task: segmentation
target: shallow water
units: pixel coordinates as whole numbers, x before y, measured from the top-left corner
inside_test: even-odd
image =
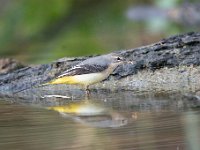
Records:
[[[157,149],[176,150],[180,150],[184,149],[195,150],[200,148],[200,108],[196,105],[190,104],[190,100],[184,99],[181,95],[180,97],[162,96],[157,97],[139,96],[123,98],[120,96],[116,95],[116,97],[111,97],[107,99],[72,100],[49,98],[32,103],[15,99],[10,99],[2,98],[0,101],[0,149],[5,150],[18,150],[46,149],[50,150],[75,149],[87,150],[100,149],[132,149],[153,150]]]

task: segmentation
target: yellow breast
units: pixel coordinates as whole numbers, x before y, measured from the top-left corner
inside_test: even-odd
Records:
[[[105,79],[105,77],[106,79],[108,75],[104,73],[93,73],[89,74],[78,75],[72,76],[66,76],[53,80],[47,84],[75,84],[90,85],[101,81]]]
[[[86,86],[89,85],[94,84],[101,81],[105,79],[109,76],[109,74],[113,72],[113,71],[116,67],[116,65],[109,65],[111,66],[107,68],[107,69],[102,72],[93,73],[87,74],[78,75],[70,76],[64,76],[53,80],[45,84],[81,84]]]

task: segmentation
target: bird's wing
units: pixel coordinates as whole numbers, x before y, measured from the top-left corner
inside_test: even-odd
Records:
[[[89,65],[85,64],[83,65],[79,65],[75,66],[68,70],[67,70],[57,77],[58,78],[65,76],[70,76],[79,75],[93,73],[101,72],[108,68],[108,66],[94,65]]]

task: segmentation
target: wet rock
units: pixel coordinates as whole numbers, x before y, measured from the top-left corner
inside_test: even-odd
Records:
[[[0,61],[0,74],[5,74],[18,69],[24,67],[24,65],[16,60],[9,58],[1,58]]]
[[[139,92],[147,91],[154,92],[159,92],[164,91],[168,92],[173,91],[195,91],[200,90],[200,51],[200,33],[195,33],[193,32],[185,34],[173,36],[150,45],[133,49],[117,51],[117,52],[124,56],[128,60],[132,61],[132,64],[125,64],[118,67],[108,79],[103,82],[91,86],[91,89],[128,90]],[[79,86],[65,85],[54,85],[41,88],[36,88],[37,86],[50,80],[65,70],[78,63],[88,58],[89,57],[79,57],[77,58],[64,58],[48,64],[34,66],[30,66],[15,70],[6,74],[0,74],[0,95],[14,96],[12,94],[22,90],[29,91],[35,88],[35,92],[41,94],[45,90],[46,94],[51,93],[51,91],[66,91],[69,95],[70,93],[79,94],[83,92]],[[24,96],[24,91],[17,94],[23,96]]]

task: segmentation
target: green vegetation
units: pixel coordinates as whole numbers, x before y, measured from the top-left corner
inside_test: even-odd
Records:
[[[69,0],[50,0],[46,1],[36,0],[9,0],[0,2],[0,57],[13,57],[25,62],[34,63],[43,63],[63,57],[80,56],[85,55],[100,54],[115,50],[132,48],[154,42],[169,35],[181,32],[190,31],[189,29],[184,27],[179,24],[157,19],[150,22],[139,21],[135,21],[127,18],[126,12],[130,7],[137,6],[138,2],[135,0],[130,1],[128,0],[123,1],[119,0]],[[149,0],[139,4],[154,5],[159,2]],[[171,4],[166,4],[170,6],[179,4],[177,2],[171,1]],[[161,2],[157,5],[160,6]]]

